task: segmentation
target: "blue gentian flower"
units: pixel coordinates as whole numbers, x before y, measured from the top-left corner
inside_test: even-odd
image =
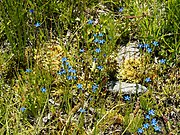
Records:
[[[154,46],[158,46],[160,44],[156,41],[152,41],[154,42],[152,43]]]
[[[151,46],[148,44],[144,44],[144,48],[149,48]]]
[[[147,119],[150,119],[150,115],[145,115],[146,120]]]
[[[102,55],[105,57],[108,55],[104,54]]]
[[[147,52],[150,53],[152,52],[152,49],[151,48],[147,48]]]
[[[95,38],[94,42],[97,43],[99,42],[98,38]]]
[[[101,50],[100,48],[96,48],[95,50],[98,54],[99,52],[100,54]]]
[[[124,95],[124,100],[126,101],[130,101],[130,96],[126,95],[125,97]]]
[[[77,78],[76,76],[72,76],[72,77],[75,81]]]
[[[34,10],[32,9],[29,10],[30,13],[34,13]]]
[[[151,81],[150,77],[149,77],[145,79],[145,82],[150,82]]]
[[[83,49],[78,50],[82,53],[86,50]]]
[[[93,20],[90,19],[88,22],[88,24],[93,24]]]
[[[92,91],[95,92],[96,92],[97,88],[98,90],[98,85],[92,85]]]
[[[76,73],[76,70],[71,67],[71,68],[68,69],[68,72],[71,73]]]
[[[157,126],[154,126],[155,133],[156,132],[160,132],[161,131],[161,127],[160,127],[156,125]]]
[[[23,112],[27,109],[25,107],[21,107],[20,110],[22,112]]]
[[[44,87],[42,87],[41,90],[41,92],[45,93],[46,92],[46,88]]]
[[[148,111],[148,114],[154,116],[155,115],[155,111],[152,109]]]
[[[80,107],[79,112],[84,113],[86,112],[86,110],[81,108]]]
[[[143,47],[144,49],[144,45],[142,44],[138,44],[138,48],[142,49]]]
[[[61,59],[62,63],[67,61],[67,59],[68,58],[64,57]]]
[[[143,124],[143,128],[148,129],[149,128],[149,124],[148,123],[144,123],[146,124]]]
[[[98,34],[99,37],[103,37],[103,34],[101,33]]]
[[[98,34],[93,34],[94,37],[98,36],[96,35]]]
[[[139,128],[138,128],[137,132],[140,134],[142,134],[144,132],[143,129]]]
[[[93,61],[97,61],[97,58],[93,58]]]
[[[41,24],[38,22],[33,25],[36,27],[40,27]]]
[[[102,70],[103,68],[103,66],[97,66],[97,69]]]
[[[119,12],[121,12],[125,9],[122,7],[120,9],[119,7]]]
[[[29,73],[33,71],[30,69],[26,69],[25,73],[26,72]]]
[[[72,80],[74,78],[71,76],[67,76],[68,81],[69,80]]]
[[[58,74],[61,75],[66,73],[67,72],[63,69],[62,68],[59,72],[58,70]]]
[[[161,64],[165,64],[166,60],[167,59],[160,59],[159,62]]]
[[[103,39],[101,40],[99,40],[99,44],[104,44],[105,42],[105,40]]]
[[[157,122],[155,118],[154,117],[151,121],[151,125],[154,126],[158,125],[157,124]]]
[[[82,84],[77,84],[77,88],[80,89],[82,89]]]

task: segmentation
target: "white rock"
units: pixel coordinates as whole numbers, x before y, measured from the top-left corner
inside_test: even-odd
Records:
[[[120,92],[124,94],[132,94],[139,93],[143,93],[147,91],[147,88],[146,87],[139,84],[131,83],[122,82],[116,81],[118,82],[110,82],[108,90],[112,92]]]

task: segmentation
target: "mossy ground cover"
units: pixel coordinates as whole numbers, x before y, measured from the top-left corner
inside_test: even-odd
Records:
[[[83,135],[113,134],[119,134],[123,135],[134,134],[144,134],[148,135],[161,134],[180,134],[180,110],[179,106],[180,84],[180,73],[179,69],[180,65],[180,0],[145,0],[141,1],[137,0],[133,1],[103,0],[75,1],[69,0],[62,1],[48,0],[50,1],[42,0],[35,1],[29,0],[23,1],[1,0],[0,5],[0,95],[0,134],[41,134]],[[116,93],[108,91],[108,83],[113,80],[117,80],[132,83],[137,83],[147,87],[148,90],[144,93],[126,94],[120,92]],[[116,62],[118,50],[130,43],[136,43],[140,53],[139,58],[125,60],[120,66],[117,61]]]

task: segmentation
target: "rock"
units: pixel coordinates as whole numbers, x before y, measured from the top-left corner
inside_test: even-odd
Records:
[[[117,62],[120,64],[122,64],[124,60],[132,58],[136,59],[140,57],[140,53],[138,47],[136,43],[129,43],[129,45],[121,47],[119,50],[117,57]]]
[[[147,91],[147,88],[146,87],[139,84],[132,83],[120,82],[118,81],[114,82],[116,81],[111,81],[109,84],[109,86],[108,90],[112,92],[120,92],[124,94],[132,94],[139,93],[143,93]]]

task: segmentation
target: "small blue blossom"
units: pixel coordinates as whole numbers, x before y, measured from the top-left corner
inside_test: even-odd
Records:
[[[140,49],[144,48],[144,45],[143,44],[138,44],[138,48],[142,48]]]
[[[105,57],[108,55],[104,54],[102,55]]]
[[[98,85],[92,85],[92,91],[95,92],[96,92],[97,88],[98,90]]]
[[[80,49],[79,52],[83,53],[85,50],[84,49]]]
[[[97,58],[93,58],[93,61],[97,61]]]
[[[155,132],[160,132],[161,131],[161,127],[160,127],[156,125],[154,128]]]
[[[60,70],[60,72],[59,70],[57,74],[61,75],[66,73],[67,72],[63,69]]]
[[[103,34],[101,33],[98,34],[99,37],[103,37]]]
[[[152,109],[148,111],[148,114],[154,116],[155,115],[155,111]]]
[[[101,40],[99,40],[99,44],[104,44],[105,42],[105,40],[103,39]]]
[[[44,87],[42,87],[41,90],[41,92],[45,93],[46,92],[46,88]]]
[[[97,43],[99,42],[98,38],[95,38],[94,42]]]
[[[125,97],[124,95],[124,100],[126,101],[130,101],[130,96],[126,95]]]
[[[25,73],[26,72],[29,73],[33,71],[30,69],[26,69]]]
[[[150,77],[149,77],[145,79],[145,82],[151,82],[151,81]]]
[[[69,80],[72,80],[74,78],[71,76],[67,76],[68,81]]]
[[[102,70],[103,68],[103,66],[97,66],[98,71],[99,70]]]
[[[89,20],[88,23],[89,24],[93,24],[93,20]]]
[[[143,128],[148,129],[149,128],[149,124],[148,123],[144,123],[146,124],[143,124]]]
[[[36,27],[40,27],[41,24],[38,22],[33,25]]]
[[[150,53],[152,52],[152,49],[151,48],[147,48],[147,52]]]
[[[151,43],[155,46],[158,46],[160,44],[156,41],[154,41]]]
[[[29,10],[30,13],[34,13],[34,10],[32,9]]]
[[[67,59],[68,58],[64,57],[61,59],[62,63],[67,61]]]
[[[122,7],[120,9],[119,7],[119,12],[121,12],[125,9]]]
[[[150,115],[145,115],[146,120],[147,119],[150,119]]]
[[[101,50],[100,48],[96,48],[95,50],[98,54],[99,52],[100,54]]]
[[[77,78],[76,76],[72,76],[72,77],[75,81]]]
[[[67,65],[65,66],[69,66],[69,62],[64,63]]]
[[[151,121],[151,125],[154,126],[158,125],[157,124],[157,122],[155,118],[154,117]]]
[[[68,71],[70,73],[74,73],[75,75],[76,71],[76,70],[72,68],[69,68]]]
[[[86,110],[81,108],[80,107],[79,112],[84,113],[86,112]]]
[[[27,109],[25,107],[21,107],[20,110],[22,112],[23,112]]]
[[[159,62],[161,64],[165,64],[166,60],[167,59],[160,59]]]
[[[149,48],[151,46],[148,44],[144,44],[144,48]]]
[[[98,34],[93,34],[94,37],[98,36],[96,35]]]
[[[80,89],[82,89],[82,84],[77,84],[77,88]]]
[[[144,132],[143,129],[139,128],[138,128],[137,132],[140,134],[142,134]]]

